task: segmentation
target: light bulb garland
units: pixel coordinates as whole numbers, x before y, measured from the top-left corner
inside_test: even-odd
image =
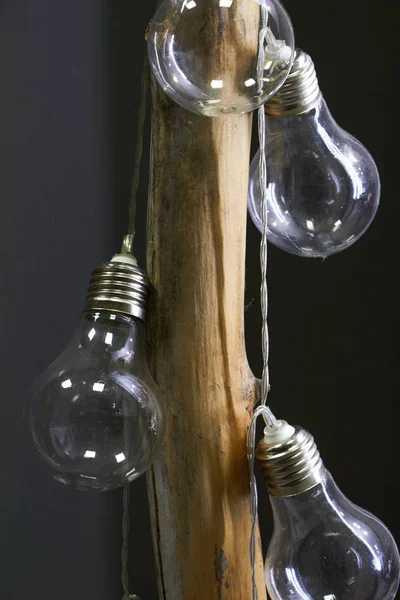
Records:
[[[267,590],[272,600],[313,600],[317,598],[344,600],[356,598],[360,600],[394,600],[399,586],[400,578],[400,557],[395,541],[387,528],[377,518],[351,503],[336,486],[331,476],[326,470],[312,436],[301,427],[293,427],[284,421],[277,420],[266,404],[269,390],[269,344],[267,315],[268,299],[266,280],[267,257],[263,243],[268,227],[268,215],[263,200],[262,211],[261,271],[263,279],[261,291],[263,326],[263,353],[264,359],[261,404],[255,409],[248,432],[247,451],[249,464],[252,523],[250,541],[250,561],[252,572],[252,600],[258,600],[255,556],[258,497],[255,473],[255,455],[261,465],[269,491],[274,514],[275,525],[266,560],[265,575]],[[259,443],[255,454],[256,424],[261,415],[265,421],[264,439]],[[265,152],[264,136],[260,135],[260,158]],[[259,173],[263,173],[261,158]]]
[[[362,600],[394,600],[400,582],[400,557],[395,541],[388,530],[378,519],[351,504],[336,487],[331,477],[327,472],[311,435],[302,428],[294,428],[285,421],[277,420],[267,405],[270,386],[269,359],[270,348],[268,326],[268,290],[267,281],[269,216],[267,186],[265,112],[262,106],[258,111],[259,154],[256,158],[260,194],[261,236],[260,250],[263,371],[261,389],[261,404],[255,409],[248,432],[247,446],[250,480],[250,494],[252,521],[250,539],[250,562],[252,573],[252,600],[258,600],[256,574],[256,527],[258,515],[258,495],[255,474],[255,445],[257,419],[262,416],[265,422],[264,439],[257,446],[257,458],[264,472],[274,511],[275,526],[266,561],[265,580],[268,592],[272,600],[315,600],[321,598],[332,600],[348,600],[355,598]],[[321,99],[318,86],[310,84],[307,93],[296,95],[302,110],[306,111]],[[290,82],[287,92],[280,90],[281,102],[293,110]],[[282,508],[274,498],[289,498]],[[332,544],[332,536],[340,536],[340,543]],[[292,513],[297,523],[292,527],[289,519]],[[316,562],[321,556],[322,565],[317,571]],[[259,56],[262,56],[262,39],[260,34]],[[372,537],[375,543],[373,551],[370,546]],[[299,523],[304,523],[302,530],[299,535]],[[359,560],[358,565],[353,564],[356,556]],[[280,533],[290,531],[287,535]],[[302,510],[296,505],[301,504]]]
[[[276,418],[268,405],[270,387],[268,311],[268,241],[300,256],[326,256],[352,245],[371,223],[379,202],[380,183],[376,166],[366,149],[335,125],[323,101],[312,60],[299,49],[294,55],[294,38],[290,20],[278,0],[246,0],[253,6],[258,24],[254,52],[235,56],[237,67],[234,80],[226,75],[223,68],[227,40],[238,39],[247,49],[252,40],[238,30],[240,7],[234,2],[164,0],[148,31],[148,51],[154,75],[166,93],[183,108],[211,117],[245,113],[258,109],[259,152],[252,164],[248,209],[261,232],[260,255],[263,365],[260,404],[255,408],[247,436],[251,510],[250,559],[252,574],[252,600],[258,600],[256,573],[256,530],[258,511],[255,457],[263,470],[277,525],[266,557],[266,585],[272,600],[394,600],[399,585],[400,559],[394,538],[379,520],[350,503],[338,489],[324,465],[311,433]],[[83,489],[106,490],[123,487],[122,548],[121,552],[123,600],[140,600],[130,593],[128,567],[130,483],[149,468],[161,444],[165,426],[162,402],[146,364],[143,322],[146,316],[148,281],[133,255],[136,200],[138,190],[150,65],[146,57],[143,73],[128,228],[120,253],[93,271],[82,316],[70,346],[39,378],[33,388],[30,406],[30,424],[35,445],[58,481]],[[303,197],[298,204],[290,197],[283,174],[291,136],[307,130],[310,124],[319,144],[303,136],[320,176],[337,186],[335,198],[323,194],[323,208]],[[264,437],[256,448],[256,424],[261,415],[265,423]],[[342,190],[330,160],[348,177]],[[218,56],[219,72],[215,71],[210,57]],[[304,171],[304,154],[298,163]],[[200,31],[204,39],[193,34]],[[290,227],[296,221],[297,231]],[[210,26],[217,23],[217,32]]]

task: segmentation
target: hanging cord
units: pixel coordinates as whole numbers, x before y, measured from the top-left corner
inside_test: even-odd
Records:
[[[255,444],[257,420],[261,414],[266,424],[272,427],[278,427],[277,421],[267,404],[270,387],[269,359],[270,347],[268,324],[268,293],[267,278],[268,256],[267,238],[268,228],[267,185],[265,114],[264,105],[258,109],[258,130],[260,151],[259,164],[259,181],[261,197],[262,235],[260,249],[261,279],[261,288],[260,292],[262,317],[262,345],[263,367],[261,393],[261,405],[255,410],[249,427],[247,443],[247,451],[250,475],[251,512],[252,520],[250,542],[250,558],[252,574],[252,600],[257,600],[258,596],[256,577],[256,530],[258,511],[258,497],[255,473]],[[263,78],[265,59],[265,50],[264,43],[269,40],[268,11],[261,6],[262,27],[259,34],[259,45],[257,71],[258,92],[261,96],[263,88]]]
[[[122,531],[123,539],[121,555],[122,563],[122,585],[124,594],[123,595],[123,600],[129,600],[129,575],[128,566],[129,544],[129,529],[130,521],[129,516],[130,494],[130,486],[128,485],[124,487],[123,494],[123,512]]]
[[[129,534],[130,520],[129,516],[130,496],[130,485],[124,486],[123,495],[123,514],[122,529],[123,539],[121,555],[122,561],[122,577],[121,577],[123,589],[123,596],[122,600],[141,600],[136,594],[129,594],[129,572],[128,568],[129,546]]]
[[[263,228],[260,249],[261,279],[261,288],[260,292],[261,300],[262,322],[262,345],[263,365],[261,399],[261,403],[266,406],[270,386],[269,363],[269,348],[268,313],[268,298],[267,275],[268,257],[267,234],[268,230],[267,207],[267,183],[266,150],[265,113],[264,105],[258,109],[258,129],[260,150],[259,165],[259,183],[261,195],[261,213]],[[263,26],[259,35],[259,50],[257,74],[258,82],[258,93],[261,94],[263,87],[263,77],[265,57],[264,41],[268,30],[268,12],[265,8],[261,8]],[[271,418],[273,421],[273,416],[271,412]]]
[[[135,222],[137,194],[139,186],[141,161],[143,152],[143,133],[146,115],[146,110],[149,82],[149,65],[147,51],[145,55],[141,83],[141,95],[138,116],[137,137],[135,155],[135,161],[132,179],[131,192],[131,196],[129,208],[128,234],[124,239],[124,251],[128,253],[132,253],[135,234]],[[130,517],[129,513],[130,499],[130,485],[128,484],[123,491],[123,509],[122,532],[123,538],[121,554],[122,566],[122,573],[121,577],[123,590],[123,600],[140,600],[138,596],[129,594],[129,533]]]
[[[141,162],[143,151],[143,133],[146,116],[147,100],[149,85],[149,63],[147,53],[146,51],[145,54],[141,83],[141,96],[138,115],[137,136],[135,154],[135,161],[132,179],[131,190],[131,196],[129,206],[129,212],[128,229],[129,241],[131,245],[130,252],[132,248],[135,235],[135,223],[137,196],[139,186]]]

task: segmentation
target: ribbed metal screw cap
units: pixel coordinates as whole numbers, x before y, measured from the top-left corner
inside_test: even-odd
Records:
[[[303,428],[295,427],[295,433],[288,439],[281,443],[269,445],[261,440],[257,448],[256,457],[264,473],[264,477],[271,495],[282,497],[293,496],[304,492],[320,483],[326,475],[326,471],[314,440],[310,433]]]
[[[149,285],[148,280],[144,272],[138,266],[124,262],[120,262],[115,260],[106,263],[93,271],[89,286],[84,310],[105,310],[134,316],[145,321]]]
[[[282,87],[278,91],[265,105],[265,110],[267,115],[273,117],[297,116],[306,113],[316,106],[322,97],[318,82],[316,71],[311,57],[300,49],[296,49],[295,59],[290,73]]]

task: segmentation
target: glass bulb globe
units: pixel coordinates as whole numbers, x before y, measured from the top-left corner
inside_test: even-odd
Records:
[[[294,436],[282,443],[269,445],[265,440],[259,444],[257,454],[268,484],[274,519],[274,531],[267,554],[265,570],[266,584],[271,600],[390,600],[394,600],[399,586],[400,558],[395,541],[386,527],[374,516],[350,502],[337,487],[331,476],[324,467],[312,436],[303,429],[296,428]]]
[[[326,257],[346,249],[359,239],[371,224],[378,208],[380,196],[380,182],[377,168],[372,157],[361,143],[338,126],[332,117],[320,92],[313,64],[309,56],[298,50],[291,74],[277,95],[266,107],[268,240],[284,251],[304,257]],[[258,229],[262,232],[261,199],[259,176],[259,151],[251,162],[248,205],[251,217]]]
[[[70,343],[57,360],[50,365],[39,377],[32,388],[30,404],[30,427],[36,447],[52,469],[57,480],[63,483],[75,485],[79,489],[107,490],[125,485],[140,476],[151,464],[162,440],[164,425],[163,409],[158,390],[150,374],[146,360],[144,323],[135,317],[103,311],[95,312],[83,312]]]
[[[148,289],[148,280],[134,258],[126,249],[130,247],[132,236],[128,235],[124,240],[122,253],[93,271],[83,312],[71,341],[59,357],[41,374],[32,387],[29,409],[30,428],[37,449],[53,471],[54,478],[63,483],[75,485],[79,489],[104,491],[123,486],[137,478],[150,466],[161,444],[165,427],[164,410],[159,391],[150,373],[146,358],[144,323]]]
[[[278,0],[164,0],[157,12],[149,29],[148,46],[149,60],[156,78],[162,88],[176,103],[193,112],[209,116],[250,112],[266,102],[284,82],[289,73],[294,55],[294,36],[290,19]],[[262,50],[263,56],[259,58],[259,34],[262,29]]]
[[[395,600],[399,582],[399,555],[394,541],[389,531],[377,518],[350,502],[337,487],[329,473],[320,484],[301,494],[285,498],[271,497],[274,519],[274,534],[267,554],[265,575],[267,587],[272,600],[383,600]]]

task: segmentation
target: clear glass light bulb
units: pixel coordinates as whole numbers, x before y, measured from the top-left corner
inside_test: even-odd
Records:
[[[320,92],[313,63],[308,55],[298,50],[290,75],[279,92],[266,106],[268,240],[284,251],[304,257],[326,257],[346,249],[360,238],[374,219],[380,201],[380,182],[377,168],[372,157],[361,143],[338,126],[332,117]],[[262,228],[258,152],[251,163],[248,208],[253,221],[261,232]]]
[[[350,502],[337,487],[330,474],[326,472],[312,437],[305,430],[297,428],[294,436],[282,444],[269,445],[262,441],[258,449],[258,456],[268,482],[274,518],[274,533],[267,553],[265,573],[267,589],[272,600],[394,600],[399,586],[399,554],[394,539],[386,527],[374,516]]]
[[[290,70],[294,55],[294,36],[290,19],[278,0],[164,0],[157,12],[149,29],[148,46],[149,60],[156,78],[163,89],[176,103],[191,111],[209,116],[250,112],[264,103],[282,85]],[[259,56],[260,32],[262,32],[262,56]]]
[[[72,484],[79,489],[108,490],[122,486],[136,479],[150,466],[161,443],[164,431],[164,413],[159,391],[152,378],[147,365],[145,346],[145,326],[142,319],[131,315],[102,309],[83,311],[75,332],[67,348],[39,377],[32,388],[29,409],[31,432],[37,449],[52,469],[55,479],[66,484]],[[108,286],[107,274],[119,272],[130,277],[129,269],[135,271],[134,267],[109,263],[112,269],[105,270],[103,279]],[[99,307],[105,302],[99,293]],[[88,305],[96,304],[88,295]],[[110,307],[115,307],[116,302],[110,301]],[[119,294],[123,296],[121,284]],[[108,294],[103,287],[104,297]]]

